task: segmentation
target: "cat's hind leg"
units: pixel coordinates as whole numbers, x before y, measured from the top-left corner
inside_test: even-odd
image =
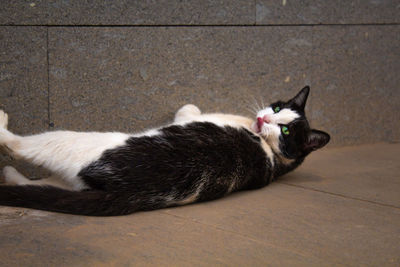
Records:
[[[51,177],[45,179],[35,180],[31,180],[27,178],[20,173],[14,168],[10,166],[7,166],[3,168],[3,174],[5,179],[5,183],[9,185],[49,185],[69,190],[73,190],[73,188],[69,185],[61,180],[53,179],[55,178]]]
[[[88,187],[78,176],[79,171],[90,163],[98,159],[104,151],[123,145],[130,136],[126,134],[113,132],[109,133],[87,132],[57,131],[27,136],[19,136],[12,133],[5,128],[8,121],[8,116],[2,111],[0,121],[0,138],[0,145],[5,146],[13,156],[23,159],[37,165],[42,166],[49,170],[73,186],[75,190],[81,190]]]
[[[189,104],[185,105],[176,112],[174,121],[175,123],[179,123],[188,121],[192,120],[197,116],[201,115],[201,113],[200,109],[196,106],[192,104]]]
[[[8,115],[2,110],[0,110],[0,128],[2,128],[7,129],[8,123]]]
[[[13,134],[7,130],[8,122],[8,115],[2,110],[0,110],[0,146],[4,146],[15,141],[15,135]]]

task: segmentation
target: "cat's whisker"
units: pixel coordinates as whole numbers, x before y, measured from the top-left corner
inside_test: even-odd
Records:
[[[257,109],[257,111],[261,110],[261,108],[257,100],[253,95],[252,97],[253,102],[254,100],[254,105]]]
[[[257,112],[253,109],[250,107],[246,107],[244,108],[252,114],[257,114]]]
[[[266,106],[265,107],[264,101],[265,100],[261,99],[262,109],[264,110]]]
[[[246,106],[253,106],[254,105],[253,100],[254,102],[254,97],[252,97],[252,101],[250,101],[250,100],[246,98],[245,101]]]
[[[251,102],[249,99],[245,99],[246,106],[244,106],[244,108],[254,115],[258,113],[259,109],[255,106],[257,106],[257,104],[256,100],[253,95],[252,98],[251,96],[252,100]]]

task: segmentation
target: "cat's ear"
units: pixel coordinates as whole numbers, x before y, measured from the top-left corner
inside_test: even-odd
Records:
[[[310,152],[318,149],[323,147],[324,146],[329,142],[330,138],[329,134],[328,134],[325,132],[313,129],[309,134],[305,145],[305,150],[308,152]]]
[[[295,104],[302,110],[304,110],[309,93],[310,89],[310,87],[309,86],[305,86],[295,97],[289,101]]]

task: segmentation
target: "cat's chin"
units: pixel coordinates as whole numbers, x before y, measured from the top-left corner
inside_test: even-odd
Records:
[[[255,121],[251,126],[252,131],[257,134],[263,137],[263,138],[267,138],[270,134],[271,132],[269,128],[264,125],[259,126],[261,125]]]

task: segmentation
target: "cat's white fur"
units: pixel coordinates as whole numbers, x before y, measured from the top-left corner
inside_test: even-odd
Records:
[[[72,190],[73,189],[69,184],[65,183],[62,179],[58,179],[53,176],[44,179],[36,180],[32,180],[28,179],[17,171],[14,167],[8,166],[7,166],[3,168],[3,173],[5,177],[5,180],[6,184],[15,185],[50,185],[61,188],[66,189]]]
[[[43,166],[56,175],[46,179],[32,181],[26,178],[15,169],[8,166],[3,169],[3,173],[8,184],[16,184],[20,185],[31,184],[50,185],[73,190],[80,190],[85,189],[85,185],[78,176],[79,171],[88,164],[98,159],[104,151],[124,144],[129,137],[136,136],[153,136],[161,133],[155,128],[139,134],[127,134],[115,132],[108,133],[88,132],[57,131],[22,137],[14,134],[7,130],[8,120],[7,114],[0,110],[0,145],[7,147],[16,157],[20,157],[37,165]],[[176,114],[173,124],[183,125],[194,121],[211,122],[221,126],[244,127],[251,131],[254,121],[252,119],[240,116],[225,114],[204,114],[195,106],[190,104],[182,107]],[[273,161],[273,154],[272,150],[279,151],[278,145],[275,141],[281,132],[278,123],[285,124],[296,118],[297,113],[290,110],[283,110],[274,114],[271,108],[267,108],[259,112],[258,116],[271,115],[272,120],[270,124],[264,125],[260,134],[272,142],[267,144],[262,138],[262,145],[272,163]]]

